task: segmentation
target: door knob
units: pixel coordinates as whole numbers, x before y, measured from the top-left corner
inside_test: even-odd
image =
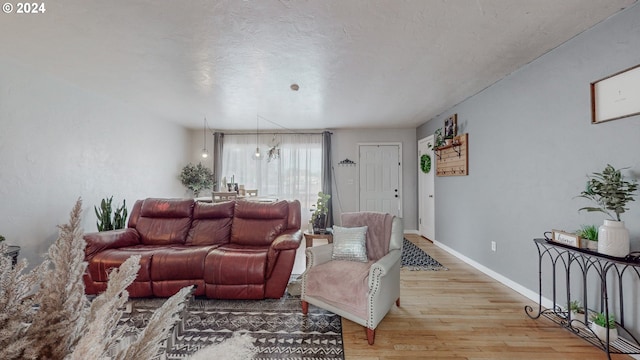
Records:
[[[431,194],[430,193],[429,198],[433,198],[433,195]]]

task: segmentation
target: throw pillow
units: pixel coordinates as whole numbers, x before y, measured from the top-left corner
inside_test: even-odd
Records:
[[[368,260],[366,248],[366,234],[368,226],[347,228],[346,227],[334,226],[333,229],[333,245],[332,260],[345,260],[352,261],[367,262]]]

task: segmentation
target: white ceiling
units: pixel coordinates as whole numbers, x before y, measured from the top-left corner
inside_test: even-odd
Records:
[[[258,114],[261,128],[312,129],[414,127],[439,114],[590,27],[632,4],[635,0],[228,0],[215,1],[132,0],[45,0],[45,14],[0,14],[0,55],[74,84],[86,91],[117,99],[136,106],[160,119],[173,121],[192,128],[202,128],[204,116],[212,129],[255,129]],[[299,92],[289,89],[292,82],[300,85]]]

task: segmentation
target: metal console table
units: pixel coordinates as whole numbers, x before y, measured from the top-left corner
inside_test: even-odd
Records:
[[[640,280],[640,261],[636,258],[622,258],[605,255],[586,249],[578,248],[544,239],[533,239],[539,254],[539,298],[537,310],[530,306],[525,306],[525,312],[531,319],[537,319],[542,315],[606,352],[608,358],[611,359],[611,354],[640,354],[640,342],[625,328],[624,313],[624,296],[622,283],[624,274],[635,275]],[[606,317],[609,318],[609,291],[614,292],[618,307],[615,315],[618,332],[626,338],[618,337],[617,341],[609,342],[609,331],[607,330],[606,341],[600,340],[589,327],[589,313],[593,311],[588,308],[588,281],[587,276],[590,271],[596,274],[600,289],[598,289],[600,300],[599,312],[604,312]],[[564,276],[566,296],[567,301],[571,300],[571,278],[572,268],[577,269],[572,272],[580,274],[583,290],[579,297],[585,309],[584,313],[575,318],[564,303],[564,308],[558,304],[557,291],[558,282],[557,275]],[[543,261],[546,257],[550,261],[552,286],[553,309],[543,309],[542,304],[543,291],[542,287],[543,271]],[[608,283],[608,278],[615,280]]]

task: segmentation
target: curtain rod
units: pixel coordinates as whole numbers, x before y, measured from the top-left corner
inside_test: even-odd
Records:
[[[324,133],[326,131],[321,131],[323,132],[258,132],[259,135],[285,135],[289,134],[304,135],[320,135]],[[231,132],[217,131],[220,133],[224,135],[254,135],[257,133],[255,132],[250,132],[252,131],[244,132]],[[328,133],[333,134],[333,131]]]

